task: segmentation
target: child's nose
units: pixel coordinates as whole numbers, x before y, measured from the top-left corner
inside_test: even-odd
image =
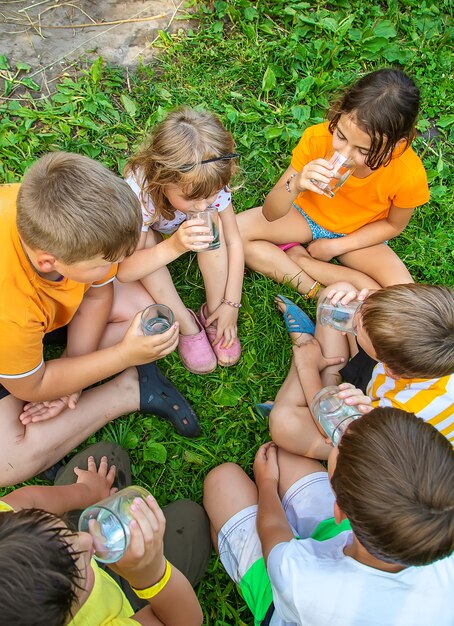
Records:
[[[203,200],[194,201],[194,208],[198,211],[205,211],[209,205],[209,203],[207,199],[203,199]]]

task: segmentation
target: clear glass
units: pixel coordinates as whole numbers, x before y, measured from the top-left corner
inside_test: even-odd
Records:
[[[332,173],[333,177],[328,184],[311,178],[311,182],[317,186],[323,193],[327,197],[332,198],[338,190],[340,188],[355,169],[355,164],[353,160],[332,149],[324,157],[333,167]]]
[[[319,302],[317,310],[317,322],[323,326],[329,326],[339,331],[348,333],[357,334],[357,313],[363,301],[355,299],[345,305],[339,302],[334,306],[330,299],[326,297]]]
[[[207,209],[203,211],[187,211],[187,219],[200,219],[204,221],[204,226],[208,227],[212,230],[210,234],[214,237],[213,241],[209,243],[208,247],[198,251],[201,252],[218,249],[220,246],[219,229],[218,222],[219,218],[218,211],[215,207],[207,207]]]
[[[141,316],[141,327],[144,335],[149,335],[160,334],[168,330],[173,325],[174,321],[173,313],[170,308],[162,304],[153,304],[144,309]]]
[[[126,551],[129,545],[130,537],[129,524],[133,519],[130,508],[135,498],[139,497],[145,501],[150,494],[146,489],[138,486],[130,486],[85,509],[80,516],[78,526],[79,531],[88,532],[93,536],[94,557],[101,562],[110,563],[118,561]]]
[[[334,446],[338,445],[341,438],[353,420],[358,419],[361,415],[356,407],[347,405],[343,401],[338,395],[340,390],[338,386],[329,386],[320,390],[314,397],[311,406],[311,411],[313,415],[320,424],[322,428],[330,439]]]

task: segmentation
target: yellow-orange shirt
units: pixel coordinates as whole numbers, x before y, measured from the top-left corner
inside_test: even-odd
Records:
[[[45,334],[69,323],[80,305],[86,291],[90,288],[92,284],[84,284],[65,278],[58,282],[47,280],[36,272],[30,263],[21,244],[16,225],[16,200],[20,184],[0,185],[0,373],[0,377],[11,378],[19,378],[32,374],[39,369],[43,361],[43,338]],[[93,284],[101,286],[113,280],[117,267],[113,264],[105,278]]]
[[[440,378],[430,379],[391,379],[386,373],[382,363],[378,363],[375,367],[367,391],[374,407],[392,407],[411,412],[433,425],[454,445],[454,374]]]
[[[352,174],[332,199],[309,191],[299,194],[295,201],[311,219],[321,226],[333,232],[341,234],[349,234],[369,223],[386,218],[392,205],[401,208],[414,208],[427,202],[430,198],[426,174],[420,159],[410,147],[397,157],[386,167],[381,167],[363,179],[357,178]],[[307,128],[293,152],[291,164],[297,171],[301,171],[306,164],[315,159],[322,158],[332,148],[332,137],[327,122]]]

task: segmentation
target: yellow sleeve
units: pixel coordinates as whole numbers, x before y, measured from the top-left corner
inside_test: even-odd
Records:
[[[13,511],[15,510],[9,505],[1,500],[0,501],[0,512],[4,512]]]

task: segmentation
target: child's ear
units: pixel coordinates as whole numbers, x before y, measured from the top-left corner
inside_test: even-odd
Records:
[[[334,518],[337,524],[339,524],[345,519],[347,519],[347,517],[343,511],[340,508],[336,499],[334,506]]]
[[[37,263],[39,271],[46,273],[50,272],[55,271],[55,267],[56,257],[50,253],[44,252],[40,252],[37,256]]]
[[[384,370],[387,376],[392,379],[397,380],[401,378],[401,376],[394,374],[392,370],[385,364],[383,364],[384,368]]]

